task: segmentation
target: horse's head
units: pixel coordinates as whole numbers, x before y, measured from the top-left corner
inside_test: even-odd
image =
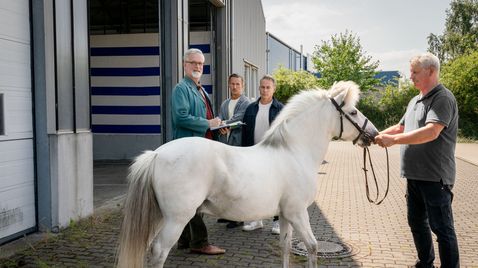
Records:
[[[359,95],[360,91],[358,85],[351,81],[342,81],[335,83],[329,91],[329,97],[331,102],[337,111],[340,119],[340,123],[337,129],[337,134],[334,136],[344,140],[352,140],[354,144],[357,143],[360,147],[368,146],[371,144],[378,132],[376,128],[355,106],[359,99]]]

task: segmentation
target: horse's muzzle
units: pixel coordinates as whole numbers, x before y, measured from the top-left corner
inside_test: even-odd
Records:
[[[362,147],[367,147],[371,145],[374,141],[375,136],[379,135],[378,134],[378,131],[374,130],[370,132],[363,132],[361,135],[359,139],[361,141],[358,145]]]

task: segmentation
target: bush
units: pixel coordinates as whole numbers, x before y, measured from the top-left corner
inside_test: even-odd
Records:
[[[318,87],[318,79],[312,74],[306,71],[293,71],[285,68],[281,66],[281,67],[272,74],[276,81],[276,91],[274,95],[277,99],[283,103],[286,103],[290,97],[302,90],[310,89]]]
[[[386,86],[383,90],[379,92],[379,96],[375,95],[375,94],[362,97],[357,107],[377,127],[377,129],[382,130],[390,126],[397,124],[405,113],[407,105],[412,98],[420,92],[411,84],[407,83],[400,88],[390,85]]]
[[[460,135],[469,138],[478,139],[478,51],[475,51],[469,54],[461,56],[443,66],[441,74],[441,80],[443,84],[453,92],[457,101],[459,110],[459,121]]]
[[[444,65],[441,72],[441,80],[444,85],[452,91],[456,98],[459,110],[459,137],[478,140],[478,50],[467,55],[464,55]],[[409,82],[403,84],[400,88],[392,85],[387,85],[383,90],[376,92],[365,92],[369,94],[362,97],[357,107],[374,123],[377,128],[381,130],[398,123],[401,118],[404,114],[409,101],[420,92]],[[301,90],[319,87],[319,80],[313,75],[305,71],[293,71],[280,67],[273,75],[277,83],[275,97],[285,104],[289,98]]]

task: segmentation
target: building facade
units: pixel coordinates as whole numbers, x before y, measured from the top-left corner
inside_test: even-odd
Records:
[[[267,72],[271,74],[281,66],[288,69],[295,71],[303,70],[312,71],[308,69],[311,67],[308,61],[309,56],[304,55],[302,51],[298,51],[274,35],[267,31],[266,36],[266,40],[267,48],[266,52]]]
[[[0,244],[37,230],[56,230],[73,220],[90,215],[93,211],[93,160],[131,159],[146,149],[154,149],[171,139],[170,99],[172,88],[183,77],[182,56],[189,47],[201,48],[207,58],[202,82],[212,98],[215,111],[228,95],[227,76],[233,72],[245,75],[250,96],[255,96],[259,77],[266,73],[265,48],[265,20],[260,0],[210,0],[145,0],[133,1],[95,0],[18,0],[0,2],[0,12],[3,22],[0,26],[0,125]]]

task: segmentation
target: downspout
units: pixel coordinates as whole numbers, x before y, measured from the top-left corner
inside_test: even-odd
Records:
[[[231,0],[230,3],[230,36],[230,43],[229,41],[230,47],[229,53],[230,55],[230,60],[229,73],[232,73],[233,71],[234,59],[233,49],[234,45],[234,0]]]
[[[269,46],[269,41],[270,35],[269,37],[269,32],[266,32],[266,73],[269,74],[269,55],[270,51]]]

